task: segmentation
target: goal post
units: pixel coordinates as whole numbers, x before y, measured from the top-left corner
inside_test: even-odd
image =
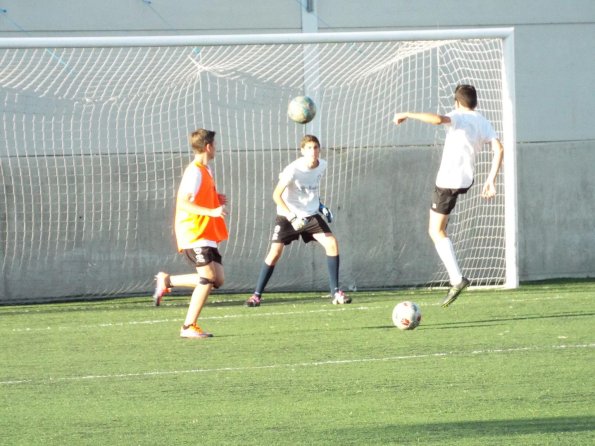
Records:
[[[514,37],[513,32],[509,32],[503,40],[503,67],[502,71],[503,83],[502,93],[503,107],[503,143],[505,148],[504,169],[506,173],[504,179],[505,203],[505,223],[506,233],[505,237],[506,249],[506,270],[505,287],[510,288],[515,288],[519,286],[518,263],[518,238],[517,175],[516,140],[515,102]]]
[[[219,150],[213,167],[218,188],[228,196],[230,239],[221,246],[226,270],[226,291],[251,291],[269,244],[275,210],[271,195],[281,169],[298,156],[299,141],[306,132],[318,135],[329,168],[321,183],[322,197],[336,215],[331,227],[340,242],[342,286],[347,290],[446,284],[446,275],[427,236],[427,217],[430,195],[441,153],[444,129],[413,122],[396,128],[391,115],[400,110],[448,112],[453,106],[453,88],[463,81],[477,86],[480,111],[492,121],[505,146],[504,167],[498,179],[499,194],[490,204],[481,201],[477,184],[459,203],[448,227],[463,270],[476,286],[517,287],[516,169],[514,107],[514,37],[512,28],[481,28],[477,29],[244,35],[0,38],[0,191],[0,254],[2,303],[150,293],[156,271],[187,272],[189,267],[176,252],[173,231],[173,205],[182,170],[191,158],[188,133],[201,126],[216,131]],[[295,243],[287,248],[269,286],[269,291],[327,290],[326,262],[321,247]],[[316,99],[318,114],[308,126],[294,123],[286,118],[287,103],[294,97],[305,93]],[[478,157],[476,183],[481,182],[489,169],[490,153],[486,150]]]

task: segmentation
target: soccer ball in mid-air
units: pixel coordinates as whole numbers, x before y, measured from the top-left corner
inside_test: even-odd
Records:
[[[306,96],[298,96],[291,100],[288,106],[288,117],[295,122],[302,124],[305,124],[313,120],[315,116],[317,111],[316,106],[314,102],[310,97]]]
[[[397,304],[394,308],[392,314],[392,321],[396,327],[402,330],[411,330],[416,328],[421,323],[421,311],[418,304],[410,301],[405,301]]]

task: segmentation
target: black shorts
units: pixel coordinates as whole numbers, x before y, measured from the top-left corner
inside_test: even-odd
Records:
[[[296,231],[288,220],[282,216],[276,216],[274,229],[271,241],[287,245],[301,237],[304,242],[308,243],[314,239],[313,235],[320,233],[332,233],[328,225],[324,220],[321,215],[316,214],[307,218],[307,223],[300,231]]]
[[[205,266],[212,262],[222,264],[222,257],[217,248],[211,247],[199,247],[195,248],[185,249],[182,252],[192,265],[196,267],[200,267]]]
[[[432,201],[431,210],[440,214],[449,215],[456,205],[457,199],[459,195],[467,193],[471,186],[467,188],[455,189],[440,188],[436,186],[433,193],[432,197]]]

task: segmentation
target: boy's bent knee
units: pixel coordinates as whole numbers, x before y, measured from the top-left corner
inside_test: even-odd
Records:
[[[323,244],[327,255],[337,255],[339,252],[339,248],[337,239],[332,235],[325,237]]]
[[[211,285],[216,289],[221,287],[224,283],[224,279],[220,278],[219,278],[212,280],[204,277],[200,277],[199,280],[199,285]]]
[[[199,280],[199,284],[202,285],[216,285],[216,283],[215,281],[204,277],[200,277]]]

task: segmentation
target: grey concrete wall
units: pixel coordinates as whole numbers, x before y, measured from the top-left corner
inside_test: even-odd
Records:
[[[519,271],[521,281],[561,277],[592,277],[595,273],[595,211],[592,198],[594,183],[592,172],[595,149],[595,127],[591,121],[595,111],[595,57],[595,2],[591,0],[572,0],[562,3],[552,0],[508,0],[477,2],[458,0],[429,1],[389,0],[367,1],[315,0],[315,26],[320,32],[430,28],[511,26],[515,29],[516,118],[518,165],[519,243]],[[108,0],[102,2],[50,0],[42,2],[24,2],[20,0],[5,0],[0,5],[0,37],[84,35],[210,34],[300,32],[305,26],[312,27],[312,15],[305,14],[296,0],[266,0],[251,2],[228,0],[211,1],[183,0],[176,1]],[[172,249],[171,234],[160,242],[131,263],[147,261],[151,266],[128,268],[127,277],[143,275],[152,267],[154,251]],[[344,243],[346,277],[355,274],[351,258],[366,250],[367,242],[349,235]],[[312,285],[324,288],[324,265],[319,264],[320,257],[313,253],[311,262],[304,268],[318,273],[303,276],[314,277]],[[259,266],[259,260],[232,267],[227,273],[246,276],[246,283],[253,281]],[[31,293],[42,295],[41,287],[48,281],[41,274],[33,278],[25,274],[15,278],[27,282]],[[70,292],[79,294],[96,289],[85,270],[78,288],[63,284]],[[425,232],[424,228],[413,242],[423,247],[430,269],[434,267],[431,247],[424,245]],[[421,212],[406,224],[425,226],[426,211]],[[386,259],[380,252],[377,268],[393,264],[392,249]],[[0,285],[0,293],[6,296],[15,284],[5,278]],[[400,212],[389,205],[379,210],[378,219],[385,213]],[[278,268],[280,276],[294,274],[283,265]],[[81,258],[71,259],[73,267],[84,268]],[[337,222],[337,232],[347,231],[345,222]],[[148,225],[147,230],[161,234],[162,229]],[[99,263],[92,272],[101,275]],[[172,255],[165,258],[170,262],[178,262]],[[122,292],[129,290],[123,279]],[[386,266],[387,275],[395,271]]]
[[[593,197],[595,189],[595,178],[592,173],[595,162],[595,143],[591,141],[561,141],[557,142],[529,143],[519,145],[519,183],[520,199],[519,216],[521,236],[519,242],[521,277],[526,280],[548,279],[554,277],[593,277],[595,273],[595,203]]]

